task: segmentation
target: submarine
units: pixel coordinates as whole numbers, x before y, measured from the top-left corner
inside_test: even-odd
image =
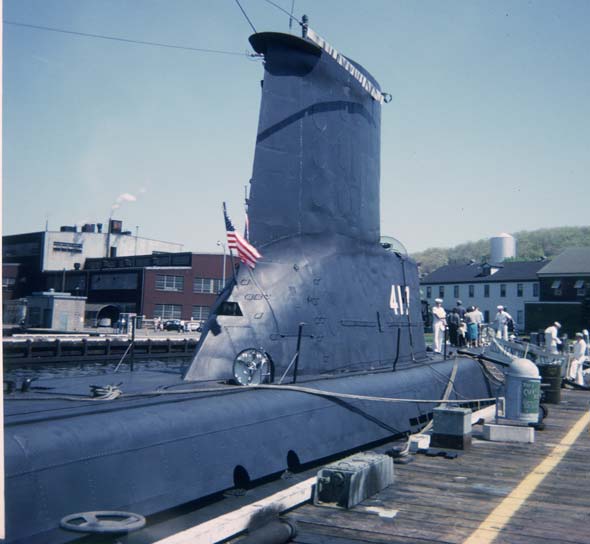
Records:
[[[149,516],[233,487],[376,442],[419,431],[442,399],[464,403],[497,395],[479,362],[465,355],[446,359],[425,349],[417,266],[400,244],[383,244],[380,229],[380,141],[381,109],[385,98],[376,79],[361,65],[343,55],[306,26],[302,37],[266,31],[249,37],[254,50],[264,57],[260,112],[248,206],[251,243],[261,254],[254,267],[241,264],[216,301],[188,368],[181,374],[153,370],[42,380],[43,388],[31,387],[5,395],[5,470],[7,543],[66,543],[80,538],[81,533],[63,528],[63,519],[81,512],[122,511]]]

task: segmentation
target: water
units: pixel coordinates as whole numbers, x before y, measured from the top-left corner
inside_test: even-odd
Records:
[[[118,363],[112,361],[94,362],[86,362],[78,360],[60,363],[46,364],[40,363],[25,365],[21,365],[17,363],[4,363],[4,381],[10,380],[20,382],[27,378],[34,378],[38,380],[51,379],[65,377],[94,376],[113,372]],[[139,359],[135,361],[134,367],[135,371],[150,370],[158,370],[181,373],[190,362],[186,357],[183,358],[169,358],[165,360],[156,360],[152,359],[144,360]],[[129,372],[130,364],[126,360],[119,368],[119,372]]]

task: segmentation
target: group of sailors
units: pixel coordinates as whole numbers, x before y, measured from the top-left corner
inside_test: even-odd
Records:
[[[445,335],[448,330],[448,338],[451,345],[459,347],[463,347],[467,345],[471,347],[476,347],[480,345],[480,333],[483,322],[483,314],[476,306],[472,306],[465,308],[460,300],[457,301],[457,305],[447,314],[442,305],[444,300],[437,298],[432,309],[433,320],[432,324],[434,336],[434,352],[441,353],[443,345],[446,339]]]
[[[585,386],[590,380],[590,368],[584,371],[584,363],[589,360],[588,344],[589,338],[589,333],[587,329],[583,331],[575,333],[575,340],[572,347],[572,352],[567,366],[566,379],[570,380],[578,385]],[[556,355],[563,347],[563,342],[558,333],[562,326],[560,322],[556,321],[544,330],[545,342],[545,350]]]
[[[448,339],[451,345],[458,347],[466,346],[477,347],[481,345],[481,329],[483,322],[483,314],[476,306],[470,306],[466,310],[458,299],[456,307],[447,313],[443,306],[442,298],[436,298],[432,310],[433,345],[434,352],[441,353],[448,334]],[[590,382],[590,368],[584,371],[584,363],[590,359],[588,350],[589,338],[588,330],[575,333],[575,340],[567,371],[567,378],[579,385],[586,385],[586,382]],[[493,322],[496,337],[505,340],[509,340],[509,334],[514,331],[514,323],[512,317],[504,306],[498,304],[497,313]],[[546,351],[557,354],[562,343],[558,333],[562,326],[560,322],[556,321],[544,330]]]
[[[434,351],[440,353],[445,339],[445,332],[448,332],[448,339],[452,346],[462,347],[467,345],[471,347],[481,346],[481,331],[484,320],[483,314],[476,305],[464,308],[461,300],[457,300],[456,307],[447,313],[443,307],[443,299],[437,298],[432,309],[434,341]],[[499,305],[493,323],[497,337],[508,341],[510,333],[514,332],[514,321],[504,306]]]

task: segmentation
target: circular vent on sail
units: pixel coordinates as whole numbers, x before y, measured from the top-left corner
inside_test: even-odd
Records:
[[[394,238],[389,236],[382,236],[380,239],[380,244],[385,250],[400,254],[401,255],[407,256],[407,251],[405,247],[401,242]]]
[[[241,385],[256,385],[269,382],[271,374],[271,362],[268,354],[261,350],[253,348],[249,348],[240,352],[235,358],[233,368],[233,374],[236,381]]]

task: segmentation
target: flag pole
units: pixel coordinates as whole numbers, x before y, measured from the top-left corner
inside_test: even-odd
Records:
[[[245,217],[244,232],[244,236],[247,241],[249,241],[249,227],[248,204],[248,186],[244,184],[244,201]]]
[[[228,247],[230,258],[231,267],[233,279],[236,286],[237,286],[237,281],[235,272],[235,268],[232,249],[227,238],[227,227],[228,219],[225,200],[223,203],[223,211],[225,227],[226,235],[226,242]]]

